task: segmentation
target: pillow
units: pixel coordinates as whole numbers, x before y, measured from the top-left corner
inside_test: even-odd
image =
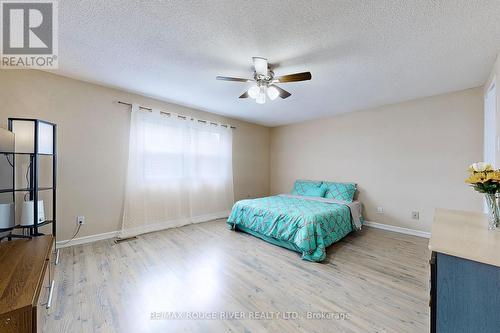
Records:
[[[314,189],[319,190],[321,187],[323,183],[322,181],[312,181],[302,180],[298,180],[294,183],[294,187],[292,191],[292,194],[297,195],[305,195],[305,193],[311,189],[314,190]]]
[[[356,183],[345,183],[327,182],[322,183],[328,188],[324,196],[326,198],[345,201],[348,202],[352,202],[356,191]]]
[[[319,197],[323,198],[327,190],[327,187],[324,185],[319,186],[321,187],[310,187],[305,190],[302,195],[304,196],[313,197]]]

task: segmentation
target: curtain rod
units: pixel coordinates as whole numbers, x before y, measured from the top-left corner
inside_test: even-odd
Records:
[[[182,115],[178,114],[177,117],[186,120],[195,120],[201,123],[204,123],[219,126],[225,127],[227,128],[228,127],[232,129],[236,129],[236,127],[231,125],[221,124],[214,122],[201,119],[197,119],[190,116]],[[139,106],[139,109],[144,110],[150,112],[154,111],[153,110],[152,108],[141,106]],[[131,107],[133,103],[118,101],[119,105],[120,104],[126,105]],[[172,113],[163,111],[160,111],[160,114],[162,114],[170,116],[172,115]]]

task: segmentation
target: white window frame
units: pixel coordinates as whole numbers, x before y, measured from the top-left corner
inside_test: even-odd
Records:
[[[484,97],[484,140],[483,144],[484,148],[483,155],[483,161],[492,164],[496,169],[496,155],[500,147],[499,142],[499,138],[496,132],[497,131],[496,120],[496,111],[498,107],[497,102],[496,75],[490,83]],[[488,211],[486,200],[484,200],[483,209],[485,214]]]
[[[497,106],[496,85],[496,78],[494,77],[487,90],[484,97],[484,162],[490,163],[496,167],[496,158],[497,144],[496,121],[496,110]]]

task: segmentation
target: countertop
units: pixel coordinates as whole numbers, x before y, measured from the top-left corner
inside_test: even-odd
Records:
[[[500,267],[500,230],[492,231],[488,230],[488,220],[487,215],[481,213],[442,209],[436,209],[435,216],[431,231],[431,237],[429,243],[429,250],[442,253]]]

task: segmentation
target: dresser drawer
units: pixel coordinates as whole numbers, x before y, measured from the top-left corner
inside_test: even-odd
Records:
[[[33,325],[34,323],[33,332],[41,331],[47,314],[52,306],[53,290],[55,286],[54,277],[54,265],[50,255],[45,262],[44,272],[44,276],[41,284],[36,303],[33,309]]]
[[[32,323],[31,310],[31,306],[26,308],[20,309],[10,313],[0,315],[0,332],[5,333],[18,333],[31,332]]]
[[[0,294],[2,298],[0,305],[0,332],[19,332],[17,333],[40,331],[44,327],[37,324],[37,319],[45,319],[46,315],[41,311],[46,309],[46,303],[50,298],[50,291],[48,287],[53,279],[54,272],[50,257],[54,241],[52,236],[46,235],[23,240],[4,242],[0,244],[0,251],[2,255],[0,259],[0,282]]]

